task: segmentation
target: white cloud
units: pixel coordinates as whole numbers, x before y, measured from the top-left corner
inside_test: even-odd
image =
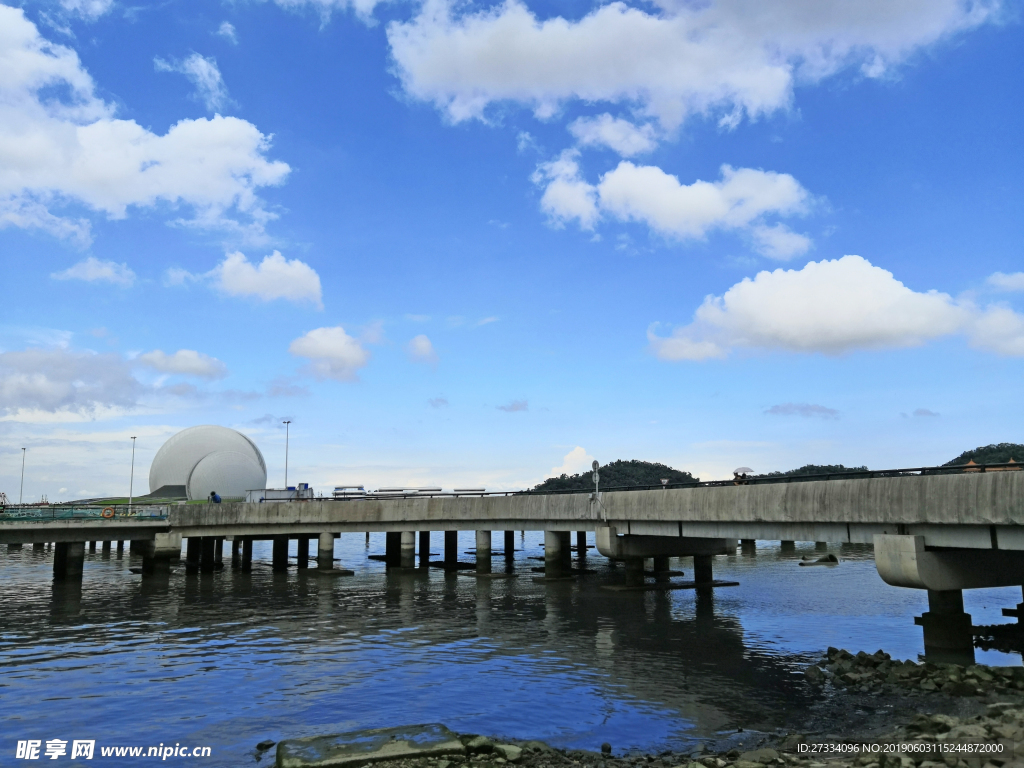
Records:
[[[541,208],[558,224],[576,219],[582,229],[592,229],[602,213],[621,221],[641,221],[659,234],[679,240],[701,239],[712,229],[729,229],[747,232],[759,252],[772,258],[787,259],[804,252],[810,247],[810,240],[789,230],[781,222],[771,226],[764,224],[764,217],[772,215],[797,215],[806,212],[809,194],[791,175],[746,168],[735,169],[723,164],[721,181],[711,182],[699,180],[685,186],[674,176],[655,166],[638,166],[626,160],[602,177],[597,185],[591,185],[582,178],[575,150],[569,150],[553,161],[541,165],[533,177],[534,183],[546,185],[541,201]]]
[[[216,34],[224,38],[233,44],[237,45],[239,43],[234,25],[227,21],[223,21],[218,28]]]
[[[284,8],[297,10],[309,7],[318,12],[322,20],[327,21],[334,11],[344,11],[350,8],[359,16],[368,21],[376,5],[380,4],[384,0],[273,0],[277,5]]]
[[[695,313],[693,322],[665,337],[656,334],[657,323],[647,330],[653,353],[665,360],[700,360],[725,356],[735,348],[748,348],[809,353],[839,354],[858,349],[899,348],[917,346],[942,337],[964,334],[974,347],[1006,355],[1024,355],[1024,316],[998,304],[982,308],[937,291],[916,292],[895,279],[892,274],[857,256],[846,256],[841,259],[808,263],[803,269],[764,271],[731,287],[723,296],[708,296]]]
[[[169,355],[160,350],[155,350],[141,355],[136,359],[143,364],[161,372],[210,379],[222,378],[227,375],[227,367],[223,362],[215,358],[192,350],[182,349]]]
[[[113,0],[61,0],[60,4],[62,8],[66,13],[76,15],[88,21],[93,21],[104,15],[111,10],[114,4]]]
[[[773,406],[764,411],[766,415],[786,416],[791,416],[795,415],[807,418],[838,419],[839,415],[839,411],[835,409],[815,404],[805,403],[781,403]]]
[[[1020,292],[1024,291],[1024,272],[1020,272],[1009,274],[996,272],[987,279],[987,283],[994,289],[1007,292]]]
[[[75,416],[95,417],[100,412],[133,407],[145,388],[132,376],[129,364],[117,354],[98,354],[58,348],[49,350],[31,349],[22,351],[0,352],[0,411],[8,415],[37,411]]]
[[[569,124],[567,128],[581,146],[601,146],[609,148],[625,157],[631,157],[652,151],[657,145],[657,135],[655,129],[650,124],[638,126],[629,121],[605,113],[595,117],[581,117]]]
[[[253,296],[266,301],[285,299],[296,302],[309,302],[322,310],[322,290],[319,276],[313,268],[298,259],[286,260],[277,250],[255,265],[239,252],[231,253],[207,276],[213,279],[215,286],[225,293],[235,296]],[[173,279],[184,279],[177,272]],[[167,276],[171,280],[170,270]]]
[[[166,270],[163,277],[162,282],[165,287],[170,287],[183,286],[191,282],[197,281],[200,277],[184,269],[176,267],[171,267]]]
[[[736,125],[745,115],[754,118],[790,106],[796,82],[814,82],[855,66],[867,77],[882,76],[918,49],[991,20],[1000,6],[999,0],[861,0],[781,0],[769,4],[752,0],[711,0],[699,3],[661,0],[653,13],[618,1],[601,5],[578,21],[556,16],[540,20],[521,0],[507,0],[498,6],[474,12],[453,0],[426,0],[417,18],[388,25],[388,37],[396,67],[407,94],[433,103],[453,121],[484,117],[487,107],[502,100],[527,105],[541,118],[551,117],[566,101],[628,103],[671,130],[691,114],[715,115],[727,128]]]
[[[129,120],[115,119],[113,107],[95,96],[93,82],[72,49],[46,41],[20,9],[0,5],[0,226],[36,227],[51,233],[88,242],[88,227],[80,218],[60,217],[56,209],[77,204],[115,219],[125,217],[130,207],[186,206],[194,217],[176,223],[226,230],[246,239],[260,240],[267,222],[275,217],[255,194],[260,187],[282,183],[290,169],[285,163],[266,159],[270,140],[248,121],[228,117],[180,121],[160,136]]]
[[[548,476],[554,477],[577,474],[591,470],[592,464],[594,457],[587,453],[585,449],[579,446],[577,446],[564,456],[562,464],[551,469]]]
[[[525,400],[513,400],[505,405],[496,406],[497,409],[509,413],[528,411],[528,401],[524,399]]]
[[[430,339],[425,334],[419,334],[410,340],[406,347],[407,353],[412,361],[425,363],[433,365],[437,363],[438,357]]]
[[[222,109],[229,104],[228,92],[214,57],[204,57],[196,52],[180,62],[169,62],[158,57],[153,60],[157,71],[182,73],[192,82],[196,89],[196,97],[203,102],[209,112],[215,112]],[[232,26],[231,35],[233,40],[234,31]]]
[[[107,282],[125,287],[130,287],[136,279],[135,273],[124,263],[118,264],[112,261],[102,261],[91,256],[65,270],[51,274],[51,278],[61,280],[81,280],[89,282]]]
[[[306,358],[310,361],[309,370],[317,378],[344,381],[356,380],[358,370],[367,364],[370,354],[357,340],[347,334],[341,326],[314,329],[291,343],[288,351],[293,355]]]

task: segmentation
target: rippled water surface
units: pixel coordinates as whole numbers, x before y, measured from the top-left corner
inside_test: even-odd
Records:
[[[597,554],[586,558],[594,572],[569,583],[535,584],[528,569],[540,565],[542,534],[516,534],[515,579],[484,581],[431,569],[425,574],[386,574],[382,564],[365,556],[383,551],[384,536],[342,535],[335,552],[355,576],[331,578],[296,570],[272,574],[269,544],[256,543],[252,573],[225,570],[212,575],[142,578],[128,572],[136,558],[87,554],[82,587],[52,583],[51,552],[0,549],[0,766],[12,763],[15,739],[95,739],[105,745],[191,744],[212,747],[206,766],[255,765],[254,745],[260,740],[426,722],[443,722],[455,730],[543,740],[559,746],[594,749],[607,740],[618,750],[682,748],[740,727],[757,730],[797,729],[816,696],[803,680],[802,668],[830,645],[915,659],[922,649],[920,631],[911,618],[927,609],[924,593],[885,586],[865,548],[832,548],[844,561],[837,567],[801,568],[797,559],[814,553],[812,543],[784,556],[775,543],[759,542],[757,554],[715,558],[716,576],[741,582],[705,598],[687,590],[611,593],[600,586],[621,583],[625,575]],[[965,591],[965,607],[977,624],[1002,623],[1000,609],[1020,602],[1019,589]],[[979,662],[1019,664],[1019,657],[979,651]],[[691,574],[691,560],[681,558],[672,565]],[[472,548],[472,533],[463,533],[462,550]]]

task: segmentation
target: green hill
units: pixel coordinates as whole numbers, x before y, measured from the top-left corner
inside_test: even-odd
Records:
[[[950,461],[946,462],[943,466],[965,464],[972,460],[978,464],[995,464],[1008,462],[1011,458],[1018,462],[1024,461],[1024,444],[1006,443],[999,443],[980,447],[966,451]]]
[[[767,478],[819,474],[830,474],[851,473],[868,471],[867,466],[853,467],[846,467],[842,464],[838,465],[822,465],[808,464],[799,468],[783,472],[772,472],[754,476]]]
[[[630,486],[661,486],[661,479],[668,479],[671,484],[697,482],[690,473],[672,468],[660,463],[637,460],[619,460],[600,467],[600,484],[602,488]],[[580,474],[570,475],[563,474],[558,477],[549,478],[536,486],[533,490],[542,491],[569,490],[592,491],[594,486],[591,471]]]

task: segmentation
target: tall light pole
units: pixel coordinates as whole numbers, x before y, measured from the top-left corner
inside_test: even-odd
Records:
[[[28,450],[24,447],[22,448],[23,454],[23,459],[21,477],[21,482],[19,494],[19,506],[21,506],[23,502],[23,490],[24,482],[25,462],[26,450]]]
[[[286,446],[285,469],[285,490],[288,490],[288,456],[289,450],[290,420],[283,421],[286,427]]]
[[[132,453],[131,464],[130,485],[129,500],[128,511],[130,515],[132,509],[133,493],[134,456],[136,440],[136,436],[131,436],[132,444]]]

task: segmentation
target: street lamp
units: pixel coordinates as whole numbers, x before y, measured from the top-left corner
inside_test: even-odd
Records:
[[[288,490],[288,461],[290,425],[291,421],[289,420],[282,421],[286,427],[286,446],[285,469],[285,490]]]
[[[28,450],[24,447],[22,448],[23,454],[23,459],[21,475],[21,482],[19,494],[19,506],[21,506],[23,502],[23,490],[24,482],[25,462],[26,450]]]
[[[136,436],[131,436],[132,444],[132,453],[131,464],[130,485],[129,500],[128,511],[130,515],[132,509],[133,491],[134,458],[136,440]]]

